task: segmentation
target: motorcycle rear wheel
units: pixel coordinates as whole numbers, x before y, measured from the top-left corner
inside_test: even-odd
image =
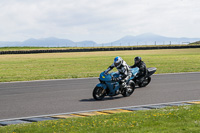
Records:
[[[95,87],[93,91],[93,98],[96,100],[102,100],[105,96],[105,90],[101,87]]]
[[[150,83],[151,79],[151,77],[149,77],[145,78],[142,82],[143,83],[138,84],[139,87],[145,87]]]
[[[135,88],[135,84],[136,83],[132,82],[128,84],[127,88],[125,88],[123,89],[121,94],[125,97],[128,97],[129,96],[134,92]]]

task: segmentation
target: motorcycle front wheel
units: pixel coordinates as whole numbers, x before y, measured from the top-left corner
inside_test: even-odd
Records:
[[[101,87],[95,87],[93,91],[93,98],[96,100],[102,100],[105,96],[105,90]]]

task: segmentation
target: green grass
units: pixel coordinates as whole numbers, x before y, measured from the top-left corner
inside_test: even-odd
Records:
[[[61,53],[53,53],[31,54],[4,55],[0,55],[0,82],[21,81],[37,80],[54,79],[78,78],[89,77],[98,77],[101,72],[108,68],[113,62],[114,57],[121,56],[129,65],[133,65],[133,60],[135,56],[141,56],[144,61],[148,67],[157,67],[158,69],[156,73],[164,73],[187,72],[200,72],[200,48],[196,49],[181,49],[159,50],[147,50],[117,51],[85,52]]]
[[[5,127],[0,127],[0,132],[5,133],[36,133],[62,133],[66,132],[73,133],[89,133],[87,132],[94,133],[112,133],[116,132],[127,133],[133,132],[138,133],[176,133],[174,132],[181,133],[200,133],[200,105],[190,105],[192,106],[169,107],[161,109],[155,110],[140,111],[136,111],[129,113],[122,113],[109,115],[95,116],[88,117],[82,118],[73,118],[63,119],[51,121],[46,121],[29,124],[13,125]]]

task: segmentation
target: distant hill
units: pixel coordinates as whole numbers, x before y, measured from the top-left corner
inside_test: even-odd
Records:
[[[158,35],[151,33],[144,33],[146,34],[142,34],[137,36],[126,36],[116,41],[105,44],[106,45],[118,45],[116,46],[123,45],[121,46],[126,45],[126,46],[133,45],[156,45],[154,44],[158,45],[175,44],[188,44],[192,42],[194,42],[200,40],[200,38],[187,38],[183,37],[181,38],[167,37]]]
[[[21,45],[21,42],[12,42],[0,41],[0,47],[6,47],[19,46]]]
[[[195,41],[197,42],[189,43],[192,44],[200,44],[200,41]]]
[[[92,41],[88,41],[74,42],[70,40],[66,39],[60,39],[53,37],[49,37],[51,38],[47,38],[37,39],[31,38],[23,42],[0,42],[0,47],[11,47],[16,46],[23,47],[21,46],[43,47],[74,47],[78,46],[81,47],[88,46],[92,46],[96,45],[96,42]]]
[[[92,41],[82,41],[80,42],[76,42],[76,46],[77,45],[80,47],[92,47],[96,46],[96,42]]]
[[[168,37],[158,35],[151,33],[147,33],[143,34],[135,36],[126,36],[120,39],[113,42],[108,43],[98,44],[96,42],[92,41],[86,41],[76,42],[66,39],[59,39],[54,37],[38,39],[31,38],[25,41],[21,42],[0,42],[0,47],[11,47],[15,46],[20,47],[26,46],[41,47],[85,47],[104,46],[127,46],[146,45],[157,45],[176,44],[191,44],[189,43],[200,41],[200,38],[188,38],[184,37],[180,38]]]
[[[23,44],[20,45],[27,46],[36,46],[51,47],[62,47],[62,46],[66,47],[68,44],[68,46],[72,46],[74,45],[75,47],[75,42],[72,41],[67,39],[60,39],[52,37],[48,38],[38,39],[29,39],[21,43]]]

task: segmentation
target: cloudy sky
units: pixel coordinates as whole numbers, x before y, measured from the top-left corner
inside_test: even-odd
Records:
[[[149,32],[165,36],[174,37],[200,37],[200,0],[0,0],[0,41],[23,41],[30,38],[39,38],[54,37],[68,39],[75,41],[92,40],[98,43],[104,43],[114,41],[126,35],[133,35],[133,36],[144,33]]]

